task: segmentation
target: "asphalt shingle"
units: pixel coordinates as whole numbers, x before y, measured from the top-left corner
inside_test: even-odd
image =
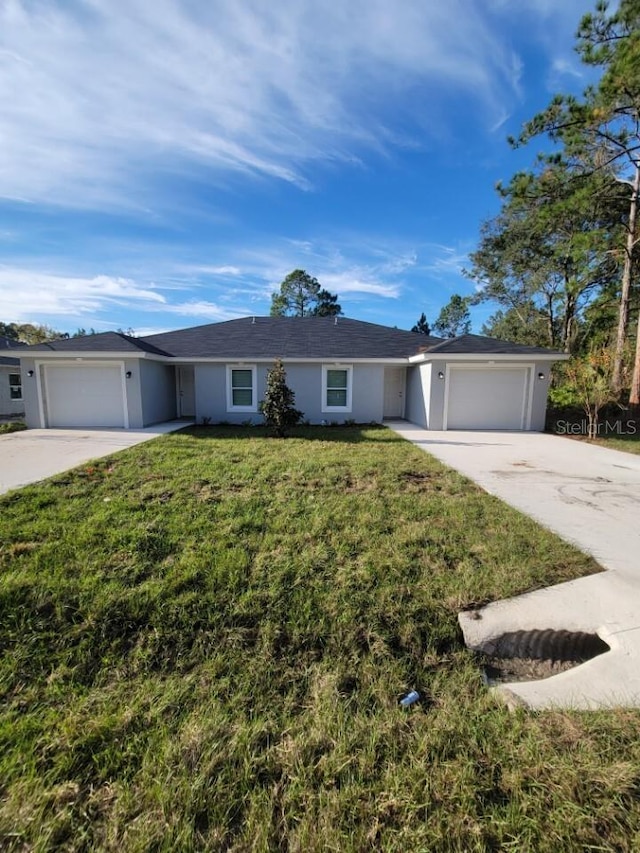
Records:
[[[482,336],[471,334],[467,334],[442,341],[428,349],[429,354],[478,354],[497,355],[501,354],[510,355],[528,355],[543,354],[548,355],[554,351],[542,347],[523,345]]]
[[[166,356],[170,354],[146,342],[145,338],[137,338],[116,332],[107,332],[93,335],[82,336],[55,340],[44,343],[29,346],[27,350],[35,352],[94,352],[98,353],[121,352],[146,352]]]
[[[116,352],[147,353],[171,358],[188,359],[216,358],[233,360],[310,358],[343,360],[350,359],[384,359],[407,358],[422,352],[435,355],[460,354],[483,354],[490,355],[549,354],[550,350],[516,344],[476,335],[465,335],[448,340],[343,317],[267,317],[257,316],[204,325],[138,338],[115,332],[110,332],[53,341],[28,347],[28,352],[91,352],[108,354]]]
[[[0,352],[7,350],[11,350],[21,348],[25,346],[22,342],[16,341],[10,338],[0,335]],[[0,358],[0,366],[14,366],[19,367],[20,363],[18,358],[2,355]]]
[[[146,337],[144,340],[181,358],[199,357],[241,359],[262,358],[320,358],[337,359],[360,358],[405,358],[418,352],[419,348],[437,343],[440,339],[428,337],[421,334],[342,317],[260,317],[249,317]]]

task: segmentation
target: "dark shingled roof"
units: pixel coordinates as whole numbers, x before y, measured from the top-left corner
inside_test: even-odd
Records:
[[[27,347],[29,352],[48,352],[52,351],[85,352],[97,352],[106,354],[110,352],[145,352],[165,356],[170,354],[146,342],[145,338],[137,338],[116,332],[107,332],[98,334],[55,340]]]
[[[471,334],[467,334],[443,341],[429,348],[429,354],[477,354],[498,355],[502,354],[511,355],[531,355],[542,354],[547,355],[554,354],[552,350],[541,347],[524,345],[503,341],[497,339]],[[563,353],[555,353],[561,355]]]
[[[508,355],[529,354],[551,354],[550,350],[510,343],[476,335],[466,335],[448,340],[342,317],[313,317],[248,317],[239,319],[199,326],[138,338],[115,332],[110,332],[53,341],[26,347],[23,353],[44,352],[146,353],[182,359],[216,358],[234,360],[286,358],[348,359],[384,359],[407,358],[421,352],[430,355],[465,354]]]
[[[10,338],[0,335],[0,352],[10,349],[24,348],[25,344],[19,341],[16,341]],[[18,367],[20,364],[19,359],[7,356],[0,356],[0,366],[14,366]]]
[[[264,358],[325,358],[329,359],[368,358],[401,358],[416,354],[421,346],[436,344],[440,339],[370,323],[340,317],[311,317],[250,317],[175,331],[146,337],[145,340],[180,358],[202,357],[239,359]]]

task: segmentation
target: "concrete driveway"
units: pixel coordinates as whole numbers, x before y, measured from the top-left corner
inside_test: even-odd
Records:
[[[586,708],[620,704],[640,706],[640,456],[547,434],[498,432],[430,432],[402,422],[389,423],[390,428],[479,484],[488,492],[504,500],[596,558],[607,572],[490,605],[473,615],[460,613],[460,622],[468,646],[480,649],[501,633],[520,630],[553,629],[597,633],[611,646],[611,651],[559,675],[542,681],[507,685],[507,690],[533,707],[560,706]]]
[[[87,462],[113,453],[187,426],[191,422],[183,421],[173,421],[138,430],[108,429],[40,429],[23,431],[0,436],[0,494],[47,478]]]

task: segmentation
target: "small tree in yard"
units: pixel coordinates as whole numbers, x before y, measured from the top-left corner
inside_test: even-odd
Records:
[[[582,407],[588,417],[588,435],[589,439],[597,438],[599,413],[602,408],[615,399],[615,395],[612,391],[611,378],[615,359],[611,349],[603,348],[591,352],[584,356],[572,359],[564,368],[564,384],[566,389]]]
[[[266,425],[271,428],[277,437],[285,437],[288,428],[297,425],[303,417],[303,413],[294,407],[295,399],[295,393],[286,385],[286,373],[281,360],[277,359],[272,369],[267,374],[267,386],[264,399],[260,403],[260,410],[264,417]]]

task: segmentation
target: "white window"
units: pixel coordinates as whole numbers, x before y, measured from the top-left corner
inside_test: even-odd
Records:
[[[250,412],[257,412],[256,367],[252,365],[248,366],[227,366],[227,411]]]
[[[9,374],[9,379],[10,399],[14,401],[22,401],[22,388],[21,375],[18,373]]]
[[[323,365],[322,412],[350,412],[352,407],[352,366],[334,366]]]

